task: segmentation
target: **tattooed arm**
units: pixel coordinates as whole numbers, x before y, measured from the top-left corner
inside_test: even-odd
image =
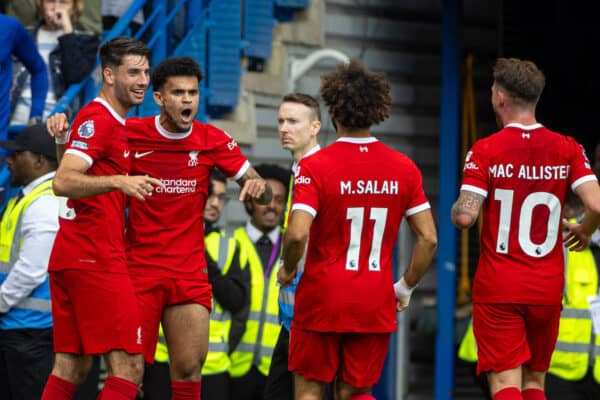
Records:
[[[248,197],[254,198],[258,204],[265,205],[271,202],[272,196],[272,191],[270,185],[263,179],[260,176],[254,168],[250,166],[243,176],[236,181],[240,185],[241,189],[239,200],[243,202]]]
[[[459,228],[463,229],[471,227],[476,221],[485,198],[481,195],[467,190],[461,190],[459,197],[453,206],[451,212],[451,219],[453,224]]]

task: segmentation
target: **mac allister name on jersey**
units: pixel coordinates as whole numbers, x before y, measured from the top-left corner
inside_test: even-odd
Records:
[[[394,180],[358,180],[354,181],[350,180],[348,181],[340,181],[340,194],[343,195],[369,194],[384,195],[398,195],[398,181]]]
[[[543,165],[539,166],[525,165],[515,166],[510,163],[506,164],[496,164],[489,167],[489,174],[494,178],[511,178],[515,177],[519,179],[530,180],[564,180],[569,178],[570,165]]]

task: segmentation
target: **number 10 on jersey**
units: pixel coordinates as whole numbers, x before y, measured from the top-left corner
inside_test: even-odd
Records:
[[[353,207],[347,209],[346,217],[350,222],[350,239],[346,255],[346,261],[345,266],[347,270],[358,271],[359,259],[362,243],[363,224],[365,217],[365,207]],[[369,255],[368,265],[370,271],[380,271],[381,257],[381,246],[387,218],[387,208],[374,208],[367,209],[369,219],[374,221],[372,240]]]

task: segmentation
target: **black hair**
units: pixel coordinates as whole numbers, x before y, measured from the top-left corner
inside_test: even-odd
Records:
[[[199,83],[203,79],[203,75],[197,62],[190,57],[182,56],[184,57],[171,57],[166,59],[155,66],[151,75],[151,81],[154,91],[160,91],[168,79],[169,78],[175,76],[192,76],[197,78]]]
[[[391,103],[390,86],[383,73],[369,70],[358,60],[354,60],[348,64],[340,64],[335,72],[322,76],[321,96],[328,108],[329,114],[334,122],[334,126],[337,131],[337,124],[347,128],[356,129],[363,129],[378,124],[389,117]]]
[[[213,180],[216,181],[226,184],[227,182],[225,175],[218,169],[217,168],[213,168],[211,173],[210,180],[213,181]]]
[[[119,36],[101,45],[99,51],[99,55],[102,68],[111,67],[117,67],[121,65],[125,56],[130,55],[138,55],[147,58],[150,62],[151,51],[143,42],[127,36]]]

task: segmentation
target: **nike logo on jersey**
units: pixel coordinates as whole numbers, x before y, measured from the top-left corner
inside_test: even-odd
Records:
[[[125,157],[123,158],[128,158],[130,154],[130,151],[124,151],[123,156]]]
[[[154,152],[155,151],[139,152],[136,151],[134,155],[135,158],[138,159],[148,155]]]

